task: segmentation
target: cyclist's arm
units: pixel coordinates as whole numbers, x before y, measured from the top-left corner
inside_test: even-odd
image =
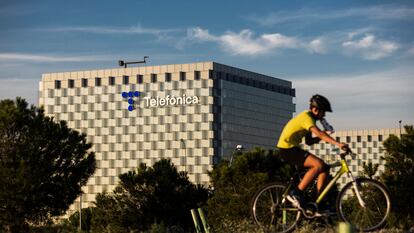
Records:
[[[344,143],[342,143],[338,142],[325,132],[320,130],[317,126],[312,126],[310,129],[311,132],[319,138],[324,141],[337,146],[342,149],[343,149],[348,146]]]
[[[311,145],[315,144],[320,142],[321,139],[318,137],[312,137],[312,133],[310,132],[308,132],[305,136],[305,143],[310,146]]]

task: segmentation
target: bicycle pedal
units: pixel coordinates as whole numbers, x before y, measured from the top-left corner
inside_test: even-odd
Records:
[[[322,216],[325,217],[332,216],[337,214],[336,212],[328,211],[319,211],[315,213],[318,213],[322,218]]]
[[[326,216],[324,214],[317,212],[315,212],[313,216],[316,217],[321,217]]]

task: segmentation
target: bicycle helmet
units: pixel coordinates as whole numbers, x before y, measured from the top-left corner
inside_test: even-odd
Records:
[[[332,109],[329,100],[325,97],[321,95],[317,94],[315,95],[313,95],[310,100],[310,107],[314,107],[321,110],[328,112],[332,112]]]

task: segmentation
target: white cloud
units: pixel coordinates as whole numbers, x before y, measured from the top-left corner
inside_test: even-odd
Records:
[[[345,49],[345,53],[352,55],[356,54],[361,55],[364,59],[369,60],[377,60],[386,57],[390,55],[394,52],[400,47],[397,43],[389,41],[377,39],[373,34],[365,34],[362,38],[358,38],[354,40],[352,40],[356,35],[351,33],[350,40],[346,41],[342,43],[342,47]]]
[[[404,67],[391,70],[357,75],[344,75],[289,78],[293,81],[293,85],[296,90],[297,96],[296,100],[298,113],[308,107],[308,101],[310,96],[316,93],[324,95],[330,99],[333,106],[334,113],[327,116],[329,121],[341,129],[352,129],[357,128],[362,129],[391,127],[399,120],[403,120],[403,122],[413,124],[414,108],[411,108],[414,97],[414,92],[411,90],[414,85],[414,79],[411,77],[414,72],[414,68],[410,67]]]
[[[182,31],[179,29],[169,29],[147,28],[140,25],[135,26],[127,27],[120,27],[100,26],[102,27],[96,26],[89,26],[69,27],[49,28],[45,28],[37,29],[35,30],[54,32],[80,32],[85,33],[106,34],[117,34],[140,35],[152,35],[160,39],[164,39],[168,38],[168,35],[172,33]]]
[[[254,32],[246,28],[238,33],[235,33],[230,31],[218,36],[210,34],[208,30],[197,27],[188,29],[187,38],[193,40],[200,42],[214,42],[219,44],[223,50],[225,50],[235,55],[257,55],[271,53],[281,49],[305,49],[315,53],[320,53],[324,51],[322,40],[318,39],[308,42],[303,42],[295,37],[291,37],[280,34],[281,33],[263,34],[255,37]]]
[[[197,27],[195,28],[191,28],[187,30],[187,34],[190,38],[197,39],[200,41],[217,41],[221,40],[217,37],[210,34],[208,30],[200,28],[201,27]]]
[[[319,39],[312,40],[308,45],[307,47],[309,52],[314,53],[318,53],[322,54],[327,53],[327,49],[325,44],[323,40],[319,38]]]
[[[286,11],[276,12],[272,13],[264,17],[260,16],[256,16],[250,17],[252,20],[258,22],[259,24],[267,26],[281,24],[289,22],[308,22],[314,20],[331,20],[348,18],[359,19],[371,19],[375,20],[379,19],[388,20],[401,20],[414,18],[414,8],[400,6],[386,5],[379,5],[377,6],[373,6],[367,7],[343,9],[337,10],[304,8],[294,11],[284,12]]]
[[[100,61],[113,60],[113,57],[105,56],[99,56],[95,55],[89,56],[77,56],[43,55],[34,54],[20,53],[0,53],[0,61],[5,62],[23,61],[24,62],[46,62],[50,63],[61,62],[89,62]]]

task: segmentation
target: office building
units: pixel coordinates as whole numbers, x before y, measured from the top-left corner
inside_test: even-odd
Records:
[[[274,148],[277,138],[286,122],[291,118],[295,108],[293,101],[295,90],[291,87],[291,82],[213,62],[152,66],[69,72],[63,72],[43,74],[39,87],[39,105],[44,106],[45,113],[59,120],[68,121],[68,126],[87,134],[88,141],[93,143],[93,149],[96,153],[97,165],[96,172],[83,189],[82,207],[91,206],[96,194],[104,191],[111,192],[116,185],[118,175],[137,168],[141,162],[150,166],[162,158],[168,158],[182,171],[187,171],[191,181],[208,186],[209,182],[208,171],[212,169],[212,165],[225,157],[230,156],[236,145],[241,144],[247,149],[254,147]],[[78,200],[74,205],[79,206]]]

